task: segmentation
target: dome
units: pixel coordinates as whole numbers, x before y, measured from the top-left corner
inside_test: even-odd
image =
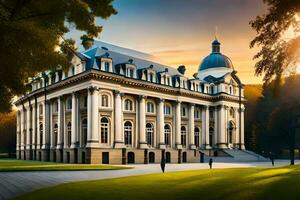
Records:
[[[217,68],[226,68],[233,69],[233,66],[231,60],[226,56],[220,53],[220,43],[216,38],[212,43],[212,53],[203,59],[203,60],[199,66],[198,72],[208,69]]]

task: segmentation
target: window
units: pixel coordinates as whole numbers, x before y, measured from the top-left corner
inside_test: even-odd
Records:
[[[102,117],[101,120],[101,143],[108,143],[108,138],[109,126],[109,122],[107,118],[106,117]]]
[[[187,88],[186,87],[185,81],[182,81],[183,88]]]
[[[164,134],[165,144],[166,146],[170,146],[170,141],[171,143],[170,139],[171,131],[170,125],[166,124],[164,127]]]
[[[124,131],[125,145],[132,145],[132,123],[128,121],[126,121],[124,125]]]
[[[183,117],[187,117],[187,110],[186,106],[182,106],[182,115]]]
[[[101,106],[104,107],[108,107],[109,106],[108,101],[108,95],[101,95]]]
[[[110,71],[110,63],[109,62],[105,62],[104,64],[105,68],[105,71],[108,72]]]
[[[229,111],[230,117],[234,118],[235,116],[234,109],[232,107]]]
[[[126,99],[125,102],[125,110],[128,111],[133,111],[133,103],[130,99]]]
[[[154,131],[153,124],[149,123],[147,123],[146,126],[146,132],[147,142],[148,146],[153,147],[154,143]]]
[[[181,143],[183,147],[186,147],[186,128],[187,127],[183,126],[181,128]]]
[[[68,98],[66,103],[67,105],[67,110],[71,110],[72,108],[72,99],[70,98]]]
[[[83,100],[84,102],[83,101],[84,108],[87,108],[87,103],[88,105],[87,100],[87,96],[84,96]]]
[[[164,115],[171,115],[171,106],[169,105],[165,105],[164,108]]]
[[[171,86],[169,85],[171,85],[170,82],[170,78],[167,78],[167,85]]]
[[[232,94],[232,87],[230,85],[229,90],[229,94]]]
[[[58,106],[59,108],[58,102],[57,100],[54,104],[54,112],[57,113],[58,111]]]
[[[134,69],[130,67],[128,67],[127,70],[127,76],[131,78],[135,77],[134,76]]]
[[[41,103],[39,106],[39,115],[43,115],[43,105]]]
[[[71,145],[71,136],[72,132],[71,123],[70,121],[67,125],[67,141],[66,142],[68,147],[72,146]]]
[[[59,125],[55,124],[53,130],[53,145],[56,146],[57,146],[58,140],[58,126]]]
[[[199,109],[195,109],[194,114],[194,118],[196,119],[200,119],[200,110]]]
[[[82,122],[82,145],[85,146],[86,146],[87,142],[87,119],[83,119]]]
[[[43,125],[41,122],[40,127],[40,147],[42,147],[43,141]]]
[[[195,127],[194,130],[194,139],[195,145],[198,149],[200,142],[200,129],[197,127]]]
[[[211,94],[214,94],[214,86],[212,86],[210,87],[211,91]]]
[[[149,81],[152,82],[153,82],[153,73],[150,73],[149,78],[150,76]]]
[[[72,67],[72,75],[75,75],[75,67]]]
[[[147,112],[150,113],[154,113],[154,104],[151,102],[147,102]]]

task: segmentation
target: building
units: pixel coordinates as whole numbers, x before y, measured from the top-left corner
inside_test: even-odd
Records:
[[[167,162],[177,163],[186,162],[198,162],[206,155],[214,152],[214,156],[223,155],[225,149],[244,149],[244,104],[243,86],[237,76],[230,59],[220,52],[220,44],[216,38],[212,44],[212,52],[203,60],[193,78],[185,76],[185,66],[179,66],[177,70],[159,63],[150,55],[104,43],[100,41],[88,42],[85,51],[76,53],[72,61],[73,66],[66,72],[61,70],[49,71],[42,73],[30,81],[32,90],[15,102],[17,109],[17,158],[70,163],[103,163],[107,164],[146,163],[159,163],[163,154]]]

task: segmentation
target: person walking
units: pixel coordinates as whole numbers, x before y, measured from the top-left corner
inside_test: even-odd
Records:
[[[212,169],[213,159],[211,158],[210,157],[209,164],[210,169]]]
[[[165,166],[166,162],[164,156],[161,160],[160,167],[161,165],[161,169],[164,174],[165,171]]]

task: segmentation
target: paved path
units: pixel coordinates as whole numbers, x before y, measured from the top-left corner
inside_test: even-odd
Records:
[[[160,164],[150,164],[148,165],[133,165],[134,169],[117,170],[97,171],[71,171],[27,172],[0,172],[0,200],[10,199],[28,192],[42,188],[47,187],[53,186],[64,183],[71,182],[89,180],[112,178],[129,176],[136,175],[155,173],[160,173]],[[240,163],[232,163],[216,162],[214,164],[214,168],[233,168],[256,167],[271,167],[270,162],[262,162]],[[208,163],[199,164],[201,163],[195,163],[193,164],[166,164],[166,171],[179,171],[199,169],[208,169]],[[277,161],[276,166],[288,165],[290,161]]]

